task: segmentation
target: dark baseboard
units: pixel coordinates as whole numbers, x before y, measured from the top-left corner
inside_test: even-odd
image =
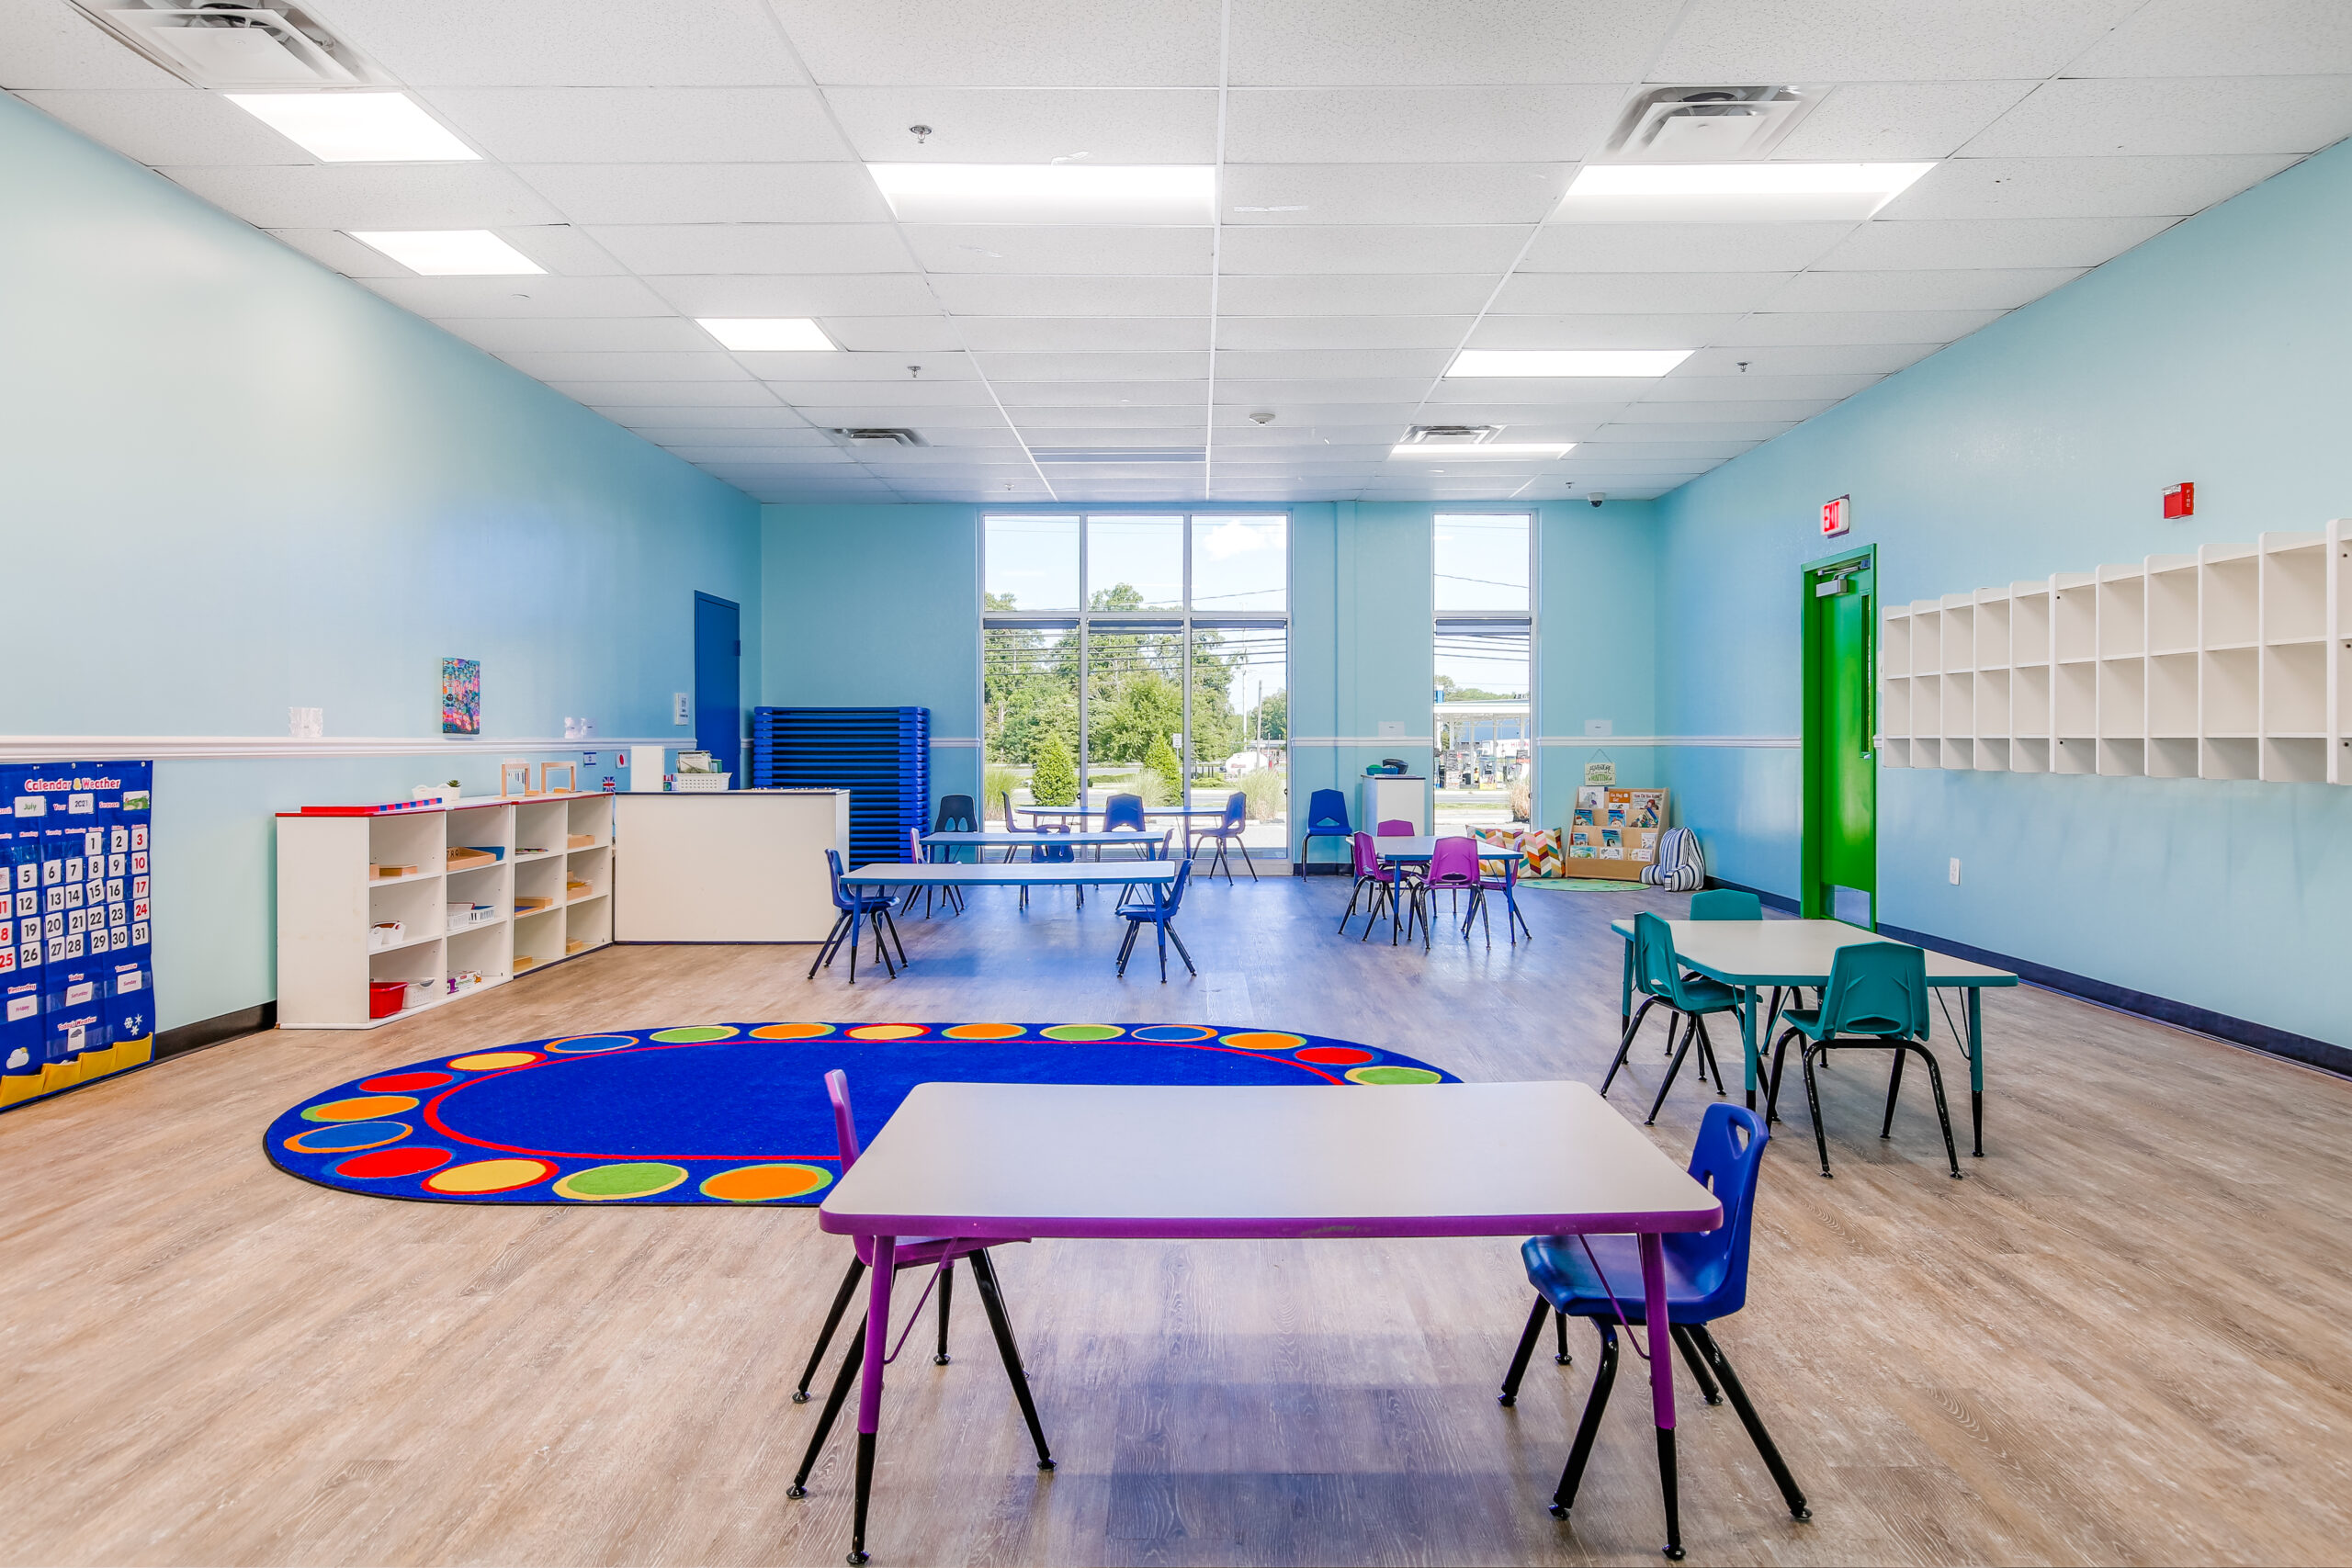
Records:
[[[159,1061],[276,1027],[277,1009],[276,1000],[157,1032],[152,1059]]]
[[[1335,861],[1331,862],[1293,862],[1292,874],[1298,876],[1344,876],[1350,874],[1351,867],[1349,863]]]

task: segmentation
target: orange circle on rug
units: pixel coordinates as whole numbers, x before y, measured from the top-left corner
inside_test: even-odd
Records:
[[[526,1051],[507,1051],[475,1054],[453,1059],[447,1064],[451,1068],[469,1071],[485,1071],[524,1066],[540,1059],[537,1053]]]
[[[797,1197],[824,1187],[833,1179],[831,1173],[815,1166],[789,1163],[775,1163],[740,1167],[713,1175],[699,1184],[699,1190],[707,1197],[733,1202],[758,1202]]]
[[[862,1040],[897,1040],[919,1037],[930,1032],[927,1025],[882,1024],[857,1027],[847,1031],[849,1038]]]
[[[557,1168],[545,1160],[519,1158],[505,1158],[474,1162],[444,1169],[425,1179],[423,1184],[430,1191],[453,1195],[478,1196],[514,1190],[544,1181],[554,1175]]]
[[[1263,1051],[1291,1050],[1307,1044],[1306,1037],[1296,1034],[1270,1032],[1243,1032],[1221,1036],[1222,1043],[1244,1050]]]
[[[833,1032],[833,1026],[826,1023],[777,1023],[762,1026],[750,1032],[750,1038],[775,1040],[808,1039],[824,1036]]]
[[[963,1040],[1003,1040],[1018,1038],[1027,1032],[1023,1026],[1012,1024],[983,1024],[953,1025],[942,1032],[944,1037]]]
[[[377,1095],[357,1097],[332,1101],[306,1108],[301,1113],[303,1119],[313,1122],[338,1122],[373,1120],[414,1109],[419,1102],[413,1097],[399,1095]]]

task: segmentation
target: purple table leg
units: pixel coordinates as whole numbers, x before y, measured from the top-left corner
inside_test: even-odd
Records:
[[[895,1236],[873,1236],[867,1329],[860,1385],[853,1540],[847,1561],[854,1565],[867,1562],[865,1537],[878,1428],[888,1334],[891,1286],[895,1269]]]
[[[1645,1233],[1638,1237],[1645,1293],[1645,1335],[1647,1339],[1659,1468],[1668,1534],[1664,1556],[1678,1562],[1685,1556],[1679,1535],[1674,1427],[1676,1422],[1672,1374],[1674,1359],[1663,1265],[1662,1237],[1657,1233]]]

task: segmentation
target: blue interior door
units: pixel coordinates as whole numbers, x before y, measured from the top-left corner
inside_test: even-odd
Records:
[[[716,755],[722,770],[739,774],[734,783],[740,788],[749,782],[741,776],[742,723],[740,680],[740,608],[736,604],[697,592],[695,604],[695,716],[697,748]]]

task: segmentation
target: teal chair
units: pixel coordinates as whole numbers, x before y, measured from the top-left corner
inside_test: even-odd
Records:
[[[1690,900],[1689,919],[1693,921],[1761,920],[1762,917],[1761,898],[1755,893],[1720,887],[1694,894]]]
[[[1889,1137],[1906,1054],[1917,1054],[1927,1064],[1952,1179],[1962,1179],[1939,1067],[1926,1043],[1931,1032],[1932,1016],[1923,949],[1883,941],[1844,945],[1835,951],[1830,976],[1818,1010],[1792,1009],[1783,1016],[1787,1026],[1776,1043],[1767,1111],[1776,1111],[1787,1045],[1792,1038],[1803,1038],[1801,1065],[1824,1178],[1832,1176],[1815,1078],[1815,1063],[1831,1049],[1865,1048],[1888,1049],[1894,1054],[1881,1137]]]
[[[1737,1011],[1739,996],[1731,987],[1711,979],[1686,974],[1676,953],[1668,922],[1653,913],[1644,910],[1635,916],[1634,982],[1645,998],[1628,1023],[1615,1059],[1600,1091],[1605,1097],[1650,1009],[1662,1003],[1668,1009],[1670,1042],[1677,1019],[1682,1021],[1681,1037],[1645,1123],[1652,1123],[1695,1040],[1699,1047],[1702,1080],[1712,1071],[1719,1096],[1724,1093],[1723,1077],[1702,1020],[1709,1014]]]

